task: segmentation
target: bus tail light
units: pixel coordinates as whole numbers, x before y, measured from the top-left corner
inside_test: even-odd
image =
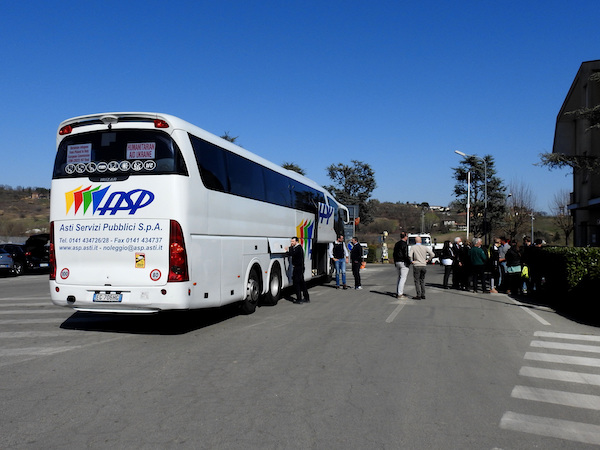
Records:
[[[176,220],[171,220],[170,225],[169,256],[169,273],[168,282],[178,282],[189,281],[188,266],[184,238],[180,224]]]
[[[50,234],[49,257],[49,265],[50,271],[49,280],[56,280],[56,260],[55,256],[54,233],[54,222],[50,222]]]
[[[73,129],[71,125],[67,125],[63,127],[59,130],[59,135],[66,135],[71,133]]]

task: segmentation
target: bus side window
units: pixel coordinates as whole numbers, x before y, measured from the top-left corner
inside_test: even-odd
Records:
[[[266,194],[266,201],[270,203],[287,207],[292,207],[290,188],[290,180],[285,176],[265,167],[264,172]]]
[[[229,178],[230,192],[233,194],[257,200],[264,201],[266,200],[262,167],[252,161],[230,152],[226,152],[227,169]]]
[[[191,142],[193,147],[195,156],[202,180],[205,186],[209,189],[225,192],[229,192],[229,185],[225,161],[224,151],[220,148],[212,144],[190,135]]]

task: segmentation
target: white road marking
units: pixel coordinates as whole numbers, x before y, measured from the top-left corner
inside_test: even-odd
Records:
[[[500,422],[500,427],[504,429],[529,433],[549,437],[551,437],[589,444],[600,445],[600,426],[563,420],[535,416],[515,413],[510,411],[505,413]]]
[[[7,349],[0,349],[0,357],[21,356],[40,356],[51,355],[76,349],[81,348],[81,346],[65,346],[61,347],[31,347],[27,348]]]
[[[398,305],[394,311],[390,314],[386,320],[386,323],[390,323],[394,321],[395,317],[398,315],[405,305],[409,303],[408,301],[404,300],[398,300]]]
[[[566,371],[550,369],[528,367],[525,366],[520,369],[519,375],[529,377],[574,383],[577,383],[591,385],[600,386],[600,375],[586,373]]]
[[[0,332],[0,339],[20,338],[27,338],[50,337],[56,337],[61,336],[63,337],[67,335],[67,331],[51,331],[47,332],[41,331],[24,331],[22,332],[17,331],[13,332]]]
[[[531,347],[545,348],[550,349],[555,349],[573,351],[587,352],[594,353],[600,353],[600,347],[596,346],[579,344],[561,343],[557,342],[539,341],[535,340],[531,342]]]
[[[17,307],[15,308],[27,307],[31,308],[32,307],[45,307],[54,306],[53,304],[48,302],[40,303],[27,303],[24,302],[20,303],[11,303],[3,304],[5,303],[0,303],[0,307],[4,308],[13,307],[11,308]]]
[[[522,386],[515,386],[511,394],[512,397],[521,399],[541,402],[573,407],[595,410],[600,410],[600,396],[595,395],[583,394],[562,391]]]
[[[510,298],[511,301],[529,314],[542,324],[547,326],[551,325],[550,323],[537,314],[532,311],[531,312],[531,308],[526,307],[520,302],[514,299]]]
[[[573,340],[591,341],[600,342],[600,336],[592,335],[569,334],[552,332],[539,331],[534,333],[534,337],[542,337]]]
[[[48,314],[59,313],[63,313],[66,311],[59,309],[53,309],[45,310],[39,309],[29,310],[24,309],[20,310],[12,310],[4,311],[0,310],[0,315],[4,315],[27,314]]]
[[[531,352],[527,352],[524,357],[524,359],[537,361],[558,363],[562,364],[579,365],[593,367],[600,367],[600,359],[594,358],[563,355],[550,354]]]
[[[63,317],[59,318],[47,319],[12,319],[0,320],[0,325],[21,324],[39,324],[56,323],[60,323],[67,320]]]

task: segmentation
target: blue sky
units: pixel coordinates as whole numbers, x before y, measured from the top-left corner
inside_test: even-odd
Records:
[[[0,84],[0,121],[4,139],[1,145],[2,165],[0,185],[50,187],[57,126],[62,120],[83,114],[118,111],[170,112],[219,136],[227,131],[244,147],[278,164],[294,161],[317,183],[330,184],[325,168],[332,164],[364,161],[374,169],[378,187],[371,196],[381,201],[422,202],[444,206],[453,200],[453,170],[462,160],[453,150],[479,155],[491,154],[496,160],[497,175],[507,184],[520,182],[532,190],[538,209],[549,211],[553,196],[561,189],[572,190],[569,171],[551,171],[535,165],[540,153],[552,151],[556,116],[581,63],[600,58],[596,1],[423,1],[237,1],[108,1],[99,2],[16,1],[3,5]]]

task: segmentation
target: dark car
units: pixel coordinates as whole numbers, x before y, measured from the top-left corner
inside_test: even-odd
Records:
[[[27,270],[49,270],[49,247],[50,235],[46,233],[30,236],[25,243],[25,253],[27,260]]]
[[[9,253],[12,257],[14,265],[14,275],[18,276],[23,274],[27,267],[27,259],[25,250],[25,246],[22,244],[14,244],[11,243],[7,244],[0,244],[0,249],[2,249]]]
[[[0,273],[7,274],[13,274],[14,272],[14,265],[13,260],[10,254],[4,250],[0,249]]]

